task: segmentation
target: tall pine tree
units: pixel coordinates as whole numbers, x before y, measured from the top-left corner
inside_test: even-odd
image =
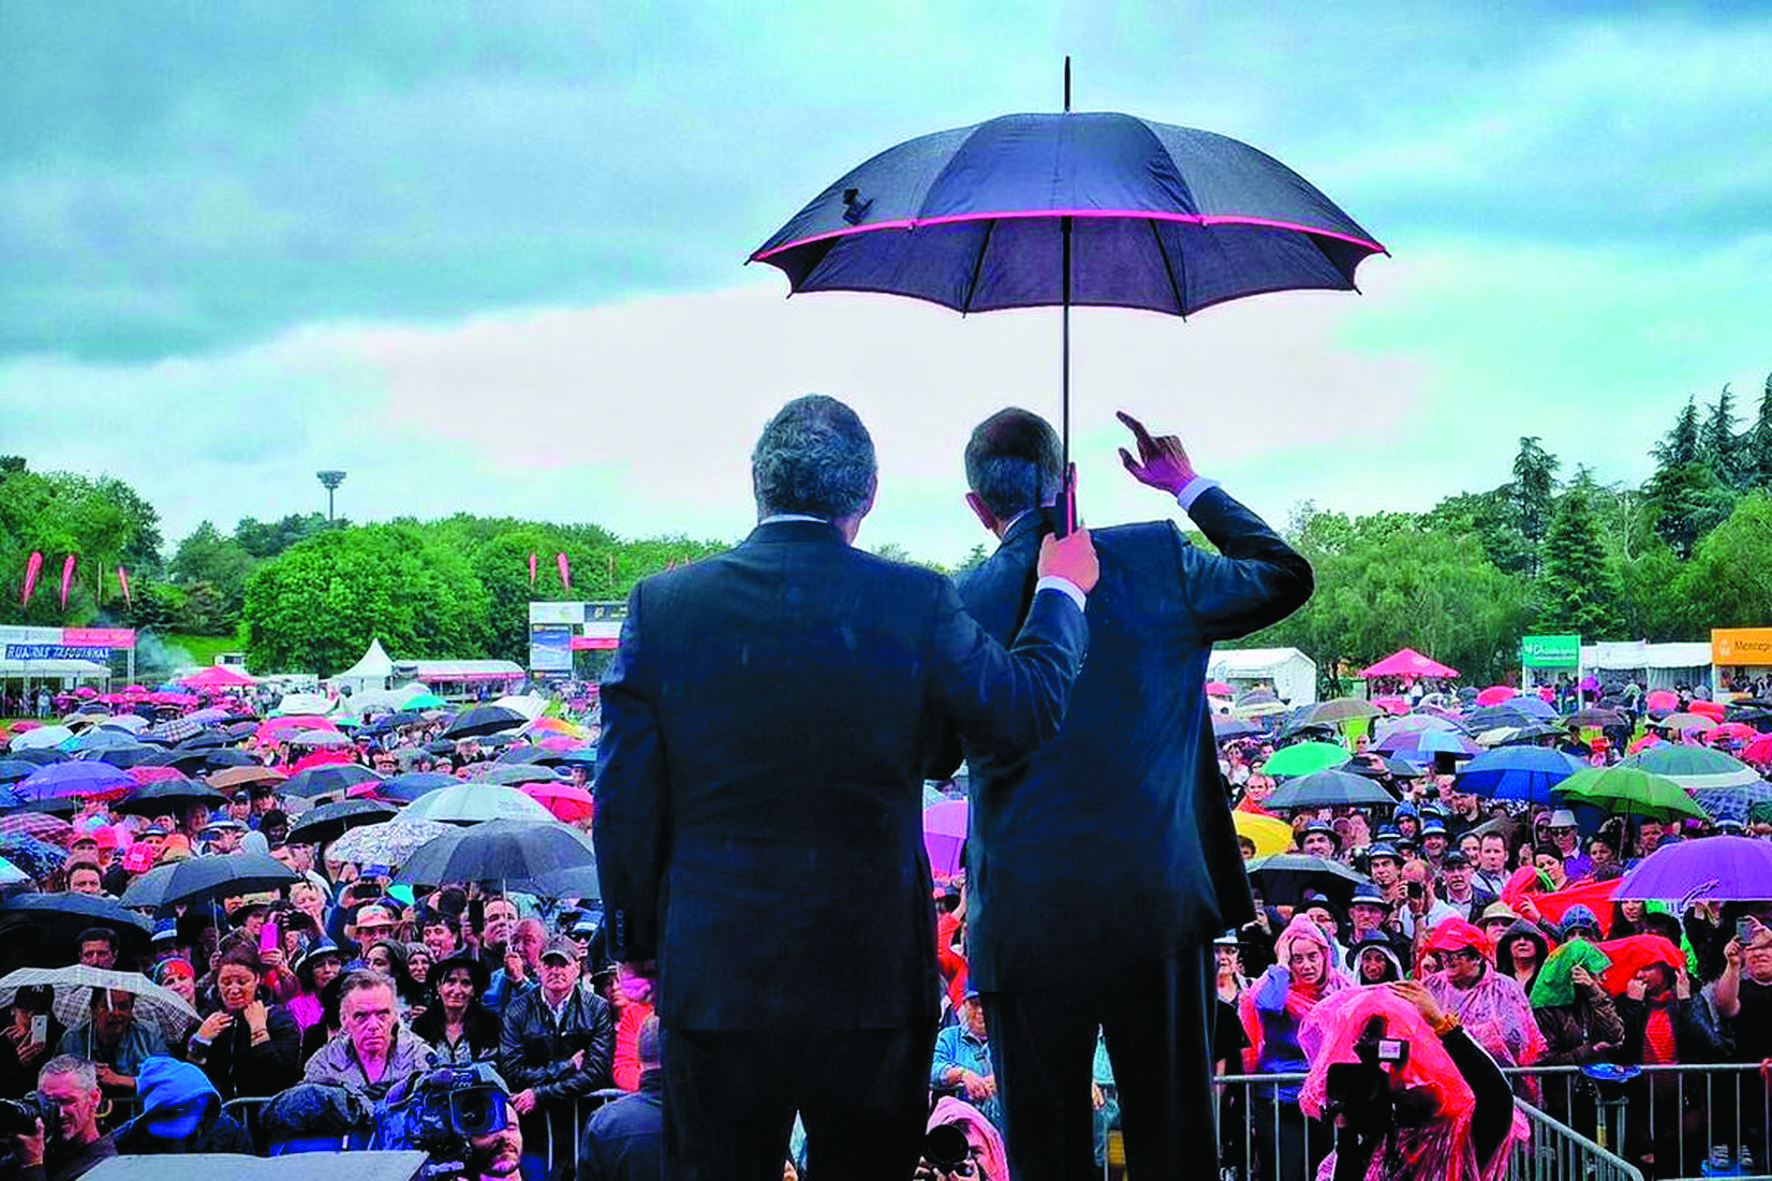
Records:
[[[1690,397],[1669,433],[1651,449],[1651,453],[1663,469],[1676,468],[1701,459],[1700,426],[1699,416],[1694,399]]]
[[[1730,386],[1727,382],[1713,403],[1700,431],[1699,444],[1699,456],[1709,464],[1723,482],[1733,487],[1740,487],[1739,445],[1735,433],[1734,399]]]
[[[1560,461],[1541,447],[1539,436],[1520,437],[1520,447],[1513,465],[1512,502],[1519,530],[1528,545],[1527,574],[1535,574],[1540,566],[1536,550],[1544,536],[1553,508],[1554,477]]]
[[[1546,633],[1572,633],[1595,639],[1618,638],[1620,630],[1621,584],[1604,545],[1592,501],[1596,490],[1587,468],[1578,468],[1575,477],[1557,503],[1542,544],[1543,566],[1538,585],[1540,608],[1537,627]]]
[[[1772,489],[1772,374],[1768,374],[1754,425],[1742,436],[1742,475],[1744,487]]]

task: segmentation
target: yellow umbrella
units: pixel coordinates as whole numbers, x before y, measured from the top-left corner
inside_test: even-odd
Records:
[[[1239,835],[1248,837],[1254,844],[1257,856],[1265,856],[1288,851],[1293,845],[1293,830],[1290,823],[1275,817],[1236,810],[1233,814],[1234,825]]]

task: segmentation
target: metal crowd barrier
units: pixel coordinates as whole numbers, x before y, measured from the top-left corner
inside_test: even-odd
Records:
[[[1516,1099],[1515,1110],[1526,1118],[1529,1130],[1527,1143],[1516,1146],[1508,1160],[1508,1181],[1644,1181],[1643,1173],[1624,1159],[1525,1101]]]

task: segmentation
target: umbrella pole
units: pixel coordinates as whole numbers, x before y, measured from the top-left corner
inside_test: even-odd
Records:
[[[1061,440],[1062,452],[1061,465],[1060,536],[1066,536],[1076,528],[1076,508],[1070,461],[1070,326],[1072,217],[1061,217]],[[1071,59],[1067,54],[1064,60],[1064,113],[1069,114],[1071,106]]]

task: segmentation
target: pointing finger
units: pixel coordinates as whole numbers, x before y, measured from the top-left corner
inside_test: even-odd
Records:
[[[1119,454],[1126,469],[1136,477],[1140,474],[1140,465],[1138,465],[1124,447],[1118,449]]]
[[[1152,438],[1144,426],[1137,420],[1123,411],[1116,411],[1117,417],[1133,432],[1142,455],[1149,455],[1154,451],[1155,445]]]

